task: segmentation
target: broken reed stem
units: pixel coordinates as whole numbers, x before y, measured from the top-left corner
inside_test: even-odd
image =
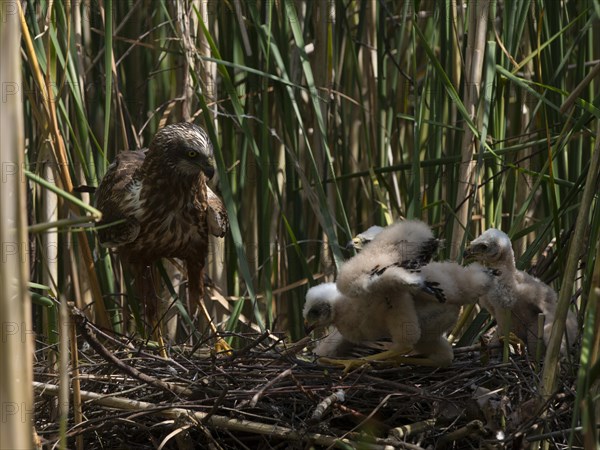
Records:
[[[501,314],[505,317],[503,329],[499,331],[501,332],[504,338],[503,343],[503,352],[502,363],[508,363],[510,356],[510,343],[512,320],[512,314],[510,309],[504,308],[501,311]]]
[[[537,337],[535,357],[535,363],[539,370],[540,365],[542,357],[542,352],[544,348],[544,342],[543,338],[544,334],[545,316],[543,313],[538,313],[537,333]]]
[[[420,433],[424,432],[431,429],[435,426],[437,419],[429,419],[423,421],[405,425],[395,428],[391,430],[391,435],[400,440],[405,439],[410,436]]]
[[[153,413],[169,419],[177,419],[183,415],[201,423],[206,420],[206,424],[229,430],[259,434],[291,441],[305,441],[324,446],[350,445],[356,447],[359,443],[346,439],[341,439],[331,436],[313,433],[301,433],[289,428],[276,425],[230,418],[217,415],[213,415],[207,419],[208,414],[179,407],[175,407],[164,409],[162,405],[114,396],[109,396],[87,391],[81,391],[81,398],[86,401],[93,402],[100,406],[130,411],[144,411]],[[39,382],[33,382],[34,389],[38,394],[57,396],[59,391],[58,386]],[[360,448],[376,450],[384,450],[385,446],[361,441]]]
[[[464,106],[472,121],[477,124],[482,122],[477,112],[480,99],[480,94],[484,63],[489,8],[490,4],[489,0],[484,0],[472,3],[469,7],[469,32],[467,36],[466,60],[464,78]],[[462,182],[457,185],[456,200],[456,218],[452,231],[451,259],[458,259],[460,249],[469,225],[469,212],[472,207],[469,197],[470,190],[476,188],[475,171],[477,163],[472,159],[477,149],[477,143],[474,134],[466,120],[461,146],[461,163],[459,167],[459,178]]]
[[[73,326],[69,319],[69,311],[66,299],[62,297],[59,302],[59,316],[60,324],[59,328],[60,332],[59,339],[59,394],[59,414],[58,418],[59,422],[59,431],[60,441],[57,447],[62,450],[67,450],[67,440],[66,436],[69,420],[69,387],[70,383],[69,376],[70,372],[69,361],[70,356],[69,341],[69,328]]]
[[[77,337],[74,324],[70,322],[68,323],[71,347],[72,380],[73,398],[73,415],[74,425],[77,426],[83,422],[83,417],[81,397],[80,375],[78,354]],[[84,450],[84,445],[83,436],[79,435],[76,439],[76,444],[77,450]]]
[[[584,189],[567,258],[562,284],[559,294],[555,318],[545,355],[545,360],[541,380],[541,394],[544,400],[550,398],[555,390],[559,355],[572,293],[573,287],[585,236],[585,232],[592,209],[592,203],[596,193],[598,174],[600,170],[600,119],[597,124],[595,148],[589,166]]]
[[[324,413],[335,403],[344,401],[344,392],[341,388],[339,390],[323,399],[316,407],[310,419],[311,421],[316,422],[320,421],[322,418]]]

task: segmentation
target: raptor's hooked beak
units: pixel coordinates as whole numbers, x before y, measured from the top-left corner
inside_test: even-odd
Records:
[[[204,173],[208,180],[211,180],[213,177],[215,173],[215,168],[211,165],[207,166],[204,166],[202,169],[203,174]]]
[[[479,255],[484,255],[488,250],[488,245],[484,243],[479,243],[475,242],[477,243],[472,243],[465,248],[463,252],[463,259],[471,259],[475,258]]]

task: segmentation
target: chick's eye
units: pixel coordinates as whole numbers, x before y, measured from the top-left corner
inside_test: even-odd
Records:
[[[196,158],[198,156],[198,152],[194,150],[188,150],[187,152],[187,156],[190,158]]]

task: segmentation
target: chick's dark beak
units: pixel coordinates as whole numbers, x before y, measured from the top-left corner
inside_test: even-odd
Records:
[[[305,321],[304,324],[304,330],[306,335],[310,334],[314,329],[315,328],[314,324],[309,324],[309,323]]]
[[[345,247],[346,250],[350,250],[354,249],[356,250],[360,249],[360,238],[356,238],[356,237],[349,241],[348,241]]]
[[[463,252],[463,259],[466,259],[464,260],[471,258],[473,255],[472,249],[469,247],[467,247]]]

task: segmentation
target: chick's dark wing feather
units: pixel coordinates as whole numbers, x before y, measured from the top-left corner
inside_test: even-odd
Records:
[[[441,245],[441,240],[436,238],[432,238],[416,244],[416,253],[412,258],[401,261],[400,266],[408,270],[416,270],[430,262],[438,251]]]

